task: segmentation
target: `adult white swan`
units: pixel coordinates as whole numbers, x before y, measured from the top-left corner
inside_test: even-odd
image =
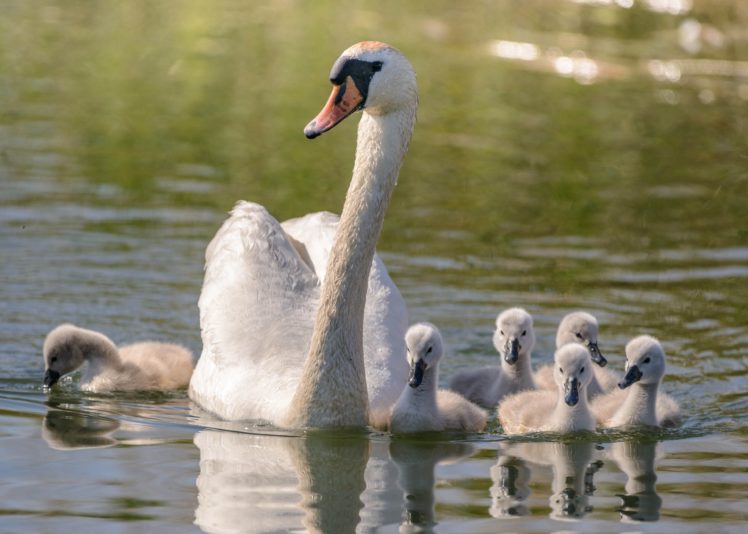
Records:
[[[344,51],[331,70],[332,94],[321,112],[303,131],[311,139],[330,129],[357,110],[364,110],[359,126],[353,174],[339,223],[331,214],[315,214],[280,225],[261,205],[239,202],[206,250],[205,277],[199,302],[203,351],[190,383],[190,395],[200,406],[228,420],[261,419],[286,427],[364,426],[381,422],[406,385],[408,374],[403,341],[408,319],[403,300],[374,252],[387,206],[414,128],[417,103],[416,74],[402,53],[381,42],[361,42]]]

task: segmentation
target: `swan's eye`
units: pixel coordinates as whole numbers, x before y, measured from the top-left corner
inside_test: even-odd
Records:
[[[50,363],[55,363],[57,361],[57,357],[55,356],[50,359]]]
[[[642,361],[644,362],[642,363],[650,363],[651,360],[650,357],[648,357]]]
[[[585,370],[585,367],[582,367],[580,371],[580,374],[583,374]]]
[[[500,330],[500,335],[503,335],[501,336],[505,335],[503,331],[504,330]]]
[[[525,336],[526,334],[526,330],[523,330],[522,334],[520,335]]]
[[[583,340],[583,337],[581,333],[578,332],[575,334],[577,338],[581,340],[582,338]]]
[[[562,368],[559,368],[560,373],[563,374],[563,372],[564,372]]]
[[[372,62],[372,70],[375,72],[380,72],[383,66],[383,62],[381,61],[376,61]]]
[[[426,354],[428,354],[432,353],[433,346],[432,348],[431,346],[427,348]]]

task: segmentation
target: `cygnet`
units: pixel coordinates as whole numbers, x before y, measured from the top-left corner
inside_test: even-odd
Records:
[[[491,366],[465,370],[455,374],[448,385],[450,389],[459,393],[469,400],[485,408],[493,408],[506,396],[522,391],[537,389],[531,366],[531,352],[535,343],[535,336],[532,316],[522,308],[510,308],[498,315],[496,322],[496,330],[493,337],[494,346],[501,356],[500,366]]]
[[[566,344],[556,351],[554,358],[554,377],[557,387],[557,393],[545,390],[522,392],[507,398],[497,406],[499,420],[506,434],[522,434],[532,432],[555,432],[562,433],[595,429],[595,420],[589,409],[586,391],[592,376],[592,363],[588,349],[578,344]]]
[[[442,337],[438,329],[430,323],[417,323],[410,327],[405,337],[408,362],[410,366],[410,375],[408,384],[393,408],[389,424],[390,432],[405,432],[438,431],[448,430],[476,432],[484,429],[487,421],[487,413],[479,407],[452,391],[437,389],[438,385],[439,362],[444,352],[444,347]]]
[[[52,330],[46,337],[43,348],[45,371],[43,383],[46,387],[53,387],[61,377],[80,368],[84,363],[88,363],[80,383],[80,388],[85,391],[98,392],[133,390],[174,389],[187,387],[193,370],[192,353],[180,345],[155,342],[141,342],[119,348],[105,335],[69,324],[63,324]]]
[[[557,330],[556,345],[557,349],[568,343],[580,343],[589,349],[592,361],[597,364],[593,369],[593,376],[587,391],[589,400],[601,394],[614,390],[617,382],[616,374],[607,369],[603,369],[608,363],[598,346],[598,332],[599,328],[597,319],[592,315],[583,311],[568,313],[561,321]],[[539,388],[544,389],[555,390],[556,386],[553,376],[553,365],[546,365],[539,368],[535,374],[535,378]]]
[[[600,423],[606,427],[650,426],[673,427],[680,423],[680,409],[677,402],[669,396],[658,391],[665,372],[665,355],[661,344],[655,337],[644,335],[632,339],[627,345],[625,350],[627,360],[625,368],[625,375],[618,385],[620,389],[598,398],[592,404],[592,409]]]

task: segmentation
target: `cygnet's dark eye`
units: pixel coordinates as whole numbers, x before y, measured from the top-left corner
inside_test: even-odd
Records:
[[[523,330],[522,334],[520,335],[525,336],[526,334],[526,330]]]
[[[585,367],[582,367],[580,371],[580,374],[583,374],[585,370]]]
[[[372,70],[375,72],[380,72],[383,66],[383,62],[381,61],[376,61],[372,62]]]
[[[432,351],[433,347],[429,346],[426,352],[426,354],[430,354]]]
[[[648,357],[642,361],[644,362],[642,363],[650,363],[651,360],[650,357]]]
[[[55,363],[57,361],[57,357],[55,356],[50,359],[50,363]]]
[[[581,333],[578,332],[575,334],[578,339],[583,339],[583,337]]]

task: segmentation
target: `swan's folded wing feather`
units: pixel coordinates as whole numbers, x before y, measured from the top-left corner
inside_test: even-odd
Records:
[[[295,390],[308,349],[314,316],[319,296],[318,279],[299,254],[278,222],[261,205],[239,201],[206,250],[205,276],[199,303],[203,352],[191,384],[191,394],[205,408],[227,418],[263,418],[273,420],[284,408]]]

